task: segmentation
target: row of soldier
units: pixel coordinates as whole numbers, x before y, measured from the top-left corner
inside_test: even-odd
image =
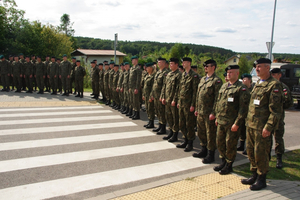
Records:
[[[46,92],[51,92],[52,89],[52,95],[56,95],[58,91],[61,94],[64,90],[63,96],[68,96],[72,91],[73,84],[78,85],[78,91],[77,97],[83,97],[83,76],[85,76],[85,69],[80,65],[80,61],[76,61],[76,59],[72,57],[72,63],[67,60],[67,55],[63,55],[63,60],[53,57],[46,56],[46,60],[43,62],[40,56],[24,56],[21,52],[21,54],[13,56],[9,56],[9,60],[6,60],[2,54],[0,57],[0,64],[1,80],[3,87],[2,91],[8,92],[16,87],[16,92],[18,93],[22,91],[27,89],[26,93],[31,93],[39,88],[38,94],[43,94],[45,89]],[[77,76],[78,81],[75,80]],[[76,94],[76,91],[73,92]]]
[[[240,137],[239,150],[244,150],[246,140],[246,149],[251,165],[252,176],[248,179],[243,179],[241,183],[251,185],[250,190],[259,190],[266,187],[266,175],[269,169],[270,152],[272,147],[272,134],[275,138],[275,151],[277,155],[277,168],[282,168],[282,155],[284,151],[283,135],[284,131],[284,109],[290,107],[293,103],[288,87],[280,82],[281,71],[277,68],[270,71],[271,61],[264,58],[257,60],[254,66],[260,79],[253,87],[250,74],[242,74],[243,83],[239,81],[239,65],[228,66],[225,70],[225,84],[215,73],[218,64],[213,60],[207,60],[203,65],[206,76],[202,77],[191,68],[192,59],[187,57],[182,59],[183,73],[179,68],[179,62],[178,58],[172,58],[168,61],[163,58],[158,58],[157,63],[146,63],[143,70],[138,66],[138,57],[132,57],[132,69],[128,63],[121,64],[121,72],[119,66],[112,62],[99,65],[100,71],[92,61],[93,72],[93,94],[96,100],[99,96],[99,86],[103,97],[102,101],[134,119],[139,119],[141,99],[144,101],[149,122],[143,127],[153,129],[158,135],[167,134],[163,139],[172,142],[178,141],[178,132],[181,131],[184,141],[175,147],[183,148],[185,152],[193,151],[193,145],[196,135],[200,138],[201,151],[192,155],[197,158],[203,158],[202,163],[211,163],[215,161],[215,150],[218,149],[222,163],[213,169],[222,175],[231,173],[233,163],[236,157],[238,141]],[[159,122],[159,126],[155,129],[154,124],[155,114]],[[166,132],[166,123],[170,130]],[[195,135],[195,126],[198,127]]]

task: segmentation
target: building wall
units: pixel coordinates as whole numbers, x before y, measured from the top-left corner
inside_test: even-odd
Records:
[[[224,64],[229,65],[237,65],[239,62],[239,58],[235,57],[233,58],[232,58],[225,62],[227,63]],[[235,62],[234,63],[234,61],[235,61]]]

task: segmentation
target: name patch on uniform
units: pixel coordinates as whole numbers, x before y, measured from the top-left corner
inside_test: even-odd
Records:
[[[194,75],[195,78],[197,78],[197,75]]]
[[[288,91],[286,90],[288,89],[283,89],[284,92]]]
[[[255,105],[260,105],[260,100],[255,99],[254,102]]]
[[[277,93],[280,91],[278,89],[274,89],[274,92]]]
[[[222,81],[218,80],[217,83],[220,83]]]
[[[242,91],[246,91],[246,88],[242,88]]]
[[[230,97],[228,98],[228,102],[234,102],[234,98]]]

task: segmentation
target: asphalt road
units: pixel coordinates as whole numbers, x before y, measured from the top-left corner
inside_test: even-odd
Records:
[[[178,149],[174,146],[183,140],[173,144],[162,140],[163,136],[159,136],[150,130],[146,130],[143,126],[146,122],[146,113],[141,113],[141,120],[132,120],[105,105],[97,105],[95,106],[48,107],[24,108],[0,108],[0,199],[85,199],[165,179],[174,176],[187,174],[212,167],[220,162],[216,154],[217,162],[211,165],[203,165],[201,160],[192,157],[192,153],[199,150],[199,139],[194,140],[195,150],[186,154],[182,149]],[[299,119],[299,111],[289,109],[286,113],[286,132],[285,136],[286,148],[299,145],[298,132],[300,126]],[[246,158],[239,153],[236,161]]]

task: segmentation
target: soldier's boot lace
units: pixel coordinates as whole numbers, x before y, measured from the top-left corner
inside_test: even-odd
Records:
[[[212,169],[215,171],[219,171],[225,167],[226,163],[226,159],[224,158],[220,159],[222,160],[221,164],[217,166],[216,166]]]
[[[250,186],[250,190],[260,190],[266,187],[267,186],[266,183],[266,174],[261,174],[263,175],[258,175],[256,182],[252,185]]]
[[[257,172],[255,171],[253,171],[251,177],[250,177],[247,179],[243,179],[242,178],[241,183],[247,185],[251,185],[255,183],[258,176]]]

